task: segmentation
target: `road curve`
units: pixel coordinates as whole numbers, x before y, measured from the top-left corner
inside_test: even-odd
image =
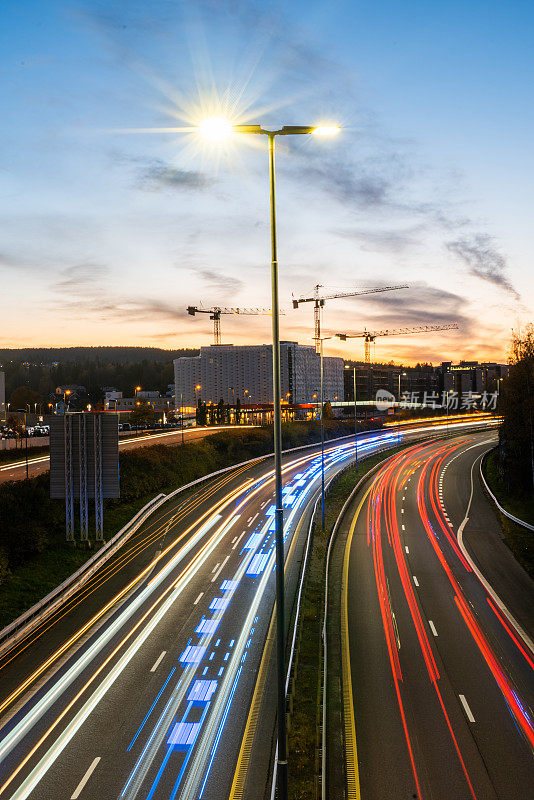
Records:
[[[534,798],[534,653],[531,648],[534,631],[534,584],[501,541],[498,517],[481,487],[478,466],[482,454],[495,444],[495,434],[481,433],[415,445],[387,462],[351,504],[340,527],[340,539],[346,541],[341,609],[345,741],[349,797],[382,800],[393,797],[441,800],[514,800]]]
[[[184,500],[179,495],[150,518],[106,566],[48,622],[1,659],[2,696],[0,700],[0,798],[58,798],[228,798],[234,785],[235,769],[269,629],[274,602],[273,487],[272,465],[268,460],[241,467],[208,483]],[[288,606],[294,596],[310,515],[320,483],[320,462],[317,447],[286,454],[284,461],[284,489]],[[268,787],[275,705],[262,710],[261,727],[266,739],[260,767],[253,757],[244,782],[258,792]],[[326,447],[326,477],[344,467],[354,457],[351,439]],[[358,447],[361,457],[391,444],[397,435],[391,431],[360,436]],[[402,432],[406,441],[422,433]]]

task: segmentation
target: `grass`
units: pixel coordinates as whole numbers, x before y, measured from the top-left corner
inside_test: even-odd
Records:
[[[315,797],[318,771],[318,752],[321,745],[319,738],[319,724],[322,671],[321,639],[324,609],[325,572],[327,548],[330,535],[344,503],[357,482],[379,462],[410,445],[408,444],[383,451],[359,463],[357,476],[353,467],[345,471],[332,483],[327,495],[325,507],[325,530],[322,529],[319,505],[312,533],[312,539],[299,619],[298,648],[296,653],[291,710],[289,720],[288,743],[291,767],[290,782],[290,800],[308,800]],[[341,711],[341,692],[330,693],[330,711]]]
[[[95,549],[78,548],[65,541],[63,527],[60,532],[54,531],[46,548],[23,563],[10,570],[1,583],[0,596],[0,629],[6,626],[58,586],[85,563],[94,553]],[[104,515],[104,538],[109,539],[129,521],[140,509],[154,497],[156,493],[151,493],[134,501],[115,506]]]
[[[11,482],[0,485],[0,518],[10,521],[0,527],[0,630],[60,584],[86,561],[94,550],[77,549],[65,541],[64,502],[49,499],[48,474],[43,474],[27,481]],[[120,460],[121,481],[121,500],[104,500],[104,539],[108,540],[129,521],[139,509],[160,492],[167,493],[216,470],[270,452],[272,448],[272,430],[268,428],[241,429],[235,428],[182,446],[160,444],[121,453]],[[292,423],[283,426],[284,447],[297,446],[318,440],[320,427],[316,424]],[[326,427],[330,438],[347,433],[347,424],[333,421]],[[95,523],[89,518],[89,532]]]
[[[502,507],[518,518],[534,526],[534,496],[517,498],[510,495],[499,476],[498,465],[498,451],[494,448],[483,461],[483,471],[488,485]],[[510,520],[504,514],[499,514],[506,543],[516,558],[530,576],[534,579],[534,532],[519,525]]]

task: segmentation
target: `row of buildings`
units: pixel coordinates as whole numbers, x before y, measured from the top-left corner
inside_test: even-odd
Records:
[[[442,396],[443,392],[456,392],[460,395],[470,392],[475,395],[499,391],[500,383],[508,374],[509,365],[461,361],[458,365],[446,360],[438,366],[426,365],[411,367],[377,364],[345,363],[342,358],[324,356],[324,397],[331,401],[354,400],[354,368],[356,381],[356,396],[358,401],[373,401],[378,390],[387,390],[397,398],[408,395],[417,402],[432,394]],[[273,393],[272,376],[272,345],[252,345],[238,346],[227,344],[202,347],[198,356],[177,358],[174,362],[176,406],[196,406],[198,401],[218,403],[221,399],[229,405],[235,405],[238,399],[241,404],[272,404]],[[320,358],[313,347],[286,341],[280,345],[282,398],[295,405],[317,402],[320,395]]]
[[[267,404],[273,401],[272,345],[255,345],[237,346],[229,344],[202,347],[198,356],[177,358],[174,363],[176,405],[196,406],[198,401],[218,403],[221,399],[229,405],[235,405],[238,399],[243,404]],[[295,342],[284,341],[280,343],[281,387],[282,397],[292,404],[311,403],[320,396],[320,358],[313,347],[300,345]],[[344,363],[342,358],[324,357],[324,397],[343,400],[344,386]]]

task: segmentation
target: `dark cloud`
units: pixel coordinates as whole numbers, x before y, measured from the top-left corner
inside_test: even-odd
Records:
[[[55,305],[64,314],[72,315],[78,318],[85,316],[90,318],[108,321],[149,322],[159,323],[167,321],[175,321],[185,319],[187,315],[186,309],[181,305],[177,305],[154,298],[145,298],[115,299],[99,293],[94,295]]]
[[[366,327],[374,329],[412,327],[420,325],[444,324],[456,322],[464,335],[468,334],[473,324],[472,319],[466,314],[468,303],[464,297],[423,283],[410,284],[410,289],[365,296],[360,302],[356,297],[352,302],[359,304],[358,317],[362,322],[360,328]],[[369,309],[368,313],[364,316],[359,309]],[[352,329],[356,329],[353,324]],[[346,303],[350,302],[347,298]]]
[[[85,263],[70,266],[62,270],[60,274],[60,279],[52,287],[55,291],[74,293],[81,291],[85,292],[89,287],[102,281],[103,277],[109,273],[109,268],[101,264],[95,263]]]
[[[214,270],[207,269],[191,270],[204,281],[210,290],[215,290],[224,295],[231,293],[236,293],[246,286],[245,282],[233,277]]]
[[[425,229],[425,225],[420,225],[403,230],[385,229],[370,229],[356,228],[336,229],[331,232],[345,239],[352,240],[360,244],[362,250],[377,252],[400,252],[415,246],[418,244],[418,234],[421,234]]]
[[[512,295],[515,299],[519,300],[519,294],[510,282],[506,274],[507,267],[505,258],[498,252],[493,243],[493,238],[486,234],[476,234],[450,242],[446,244],[447,249],[461,260],[468,268],[470,274],[495,285]]]
[[[202,190],[213,185],[214,179],[209,177],[202,172],[177,169],[159,160],[154,162],[146,169],[141,174],[139,180],[141,188],[148,190],[155,190],[163,188],[190,190]]]

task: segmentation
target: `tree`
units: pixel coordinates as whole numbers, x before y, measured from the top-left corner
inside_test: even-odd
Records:
[[[326,401],[323,406],[323,419],[327,420],[329,419],[333,419],[334,415],[333,414],[332,407],[330,401]]]
[[[523,331],[513,332],[509,359],[510,365],[509,375],[502,383],[499,401],[499,409],[503,416],[503,421],[499,434],[499,465],[501,474],[507,483],[509,492],[519,497],[526,492],[531,492],[534,485],[534,326],[530,323]]]
[[[28,387],[24,386],[19,386],[11,392],[10,399],[10,406],[13,410],[24,409],[30,404],[30,410],[35,403],[40,403],[42,399],[39,393]]]
[[[136,425],[143,424],[150,425],[154,423],[154,419],[155,413],[152,407],[145,403],[142,403],[138,406],[130,413],[130,422]]]

